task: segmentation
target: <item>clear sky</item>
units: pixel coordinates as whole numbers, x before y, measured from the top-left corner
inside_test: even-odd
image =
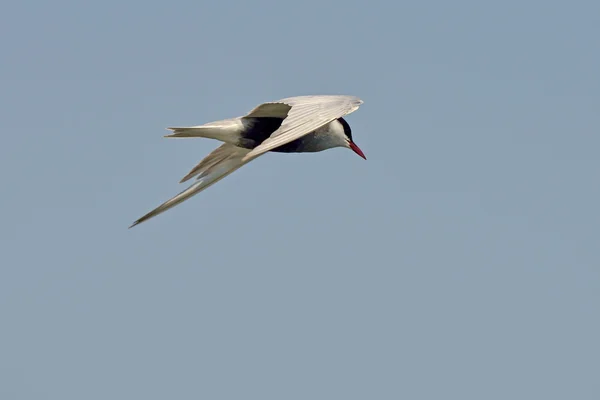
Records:
[[[7,2],[0,13],[1,222],[0,227],[0,399],[463,399],[600,399],[600,72],[600,4],[596,1],[433,1],[427,2],[339,1],[95,1]],[[261,102],[305,94],[349,94],[361,97],[365,104],[347,119],[368,161],[343,148],[309,155],[267,154],[187,202],[131,230],[126,229],[134,220],[187,186],[177,182],[219,143],[209,140],[171,140],[163,138],[167,126],[199,124],[244,114]]]

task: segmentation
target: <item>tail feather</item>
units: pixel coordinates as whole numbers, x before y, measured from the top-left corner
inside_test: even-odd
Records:
[[[210,154],[182,180],[182,182],[187,180],[196,175],[200,174],[198,181],[172,198],[168,200],[156,208],[135,221],[129,228],[131,228],[160,214],[179,204],[211,186],[243,166],[247,161],[241,161],[243,157],[247,154],[249,150],[239,148],[225,143]]]
[[[243,129],[243,125],[239,118],[231,119],[213,122],[198,126],[184,127],[172,127],[166,128],[174,133],[163,136],[169,138],[192,138],[196,137],[216,139],[223,142],[235,144],[239,139]]]
[[[206,127],[170,127],[166,128],[174,133],[163,136],[166,138],[180,138],[201,137],[206,137],[206,135],[210,135],[210,128]]]

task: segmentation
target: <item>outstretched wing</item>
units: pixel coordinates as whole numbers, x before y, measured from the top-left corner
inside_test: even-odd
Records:
[[[201,161],[181,182],[185,182],[194,176],[198,175],[197,182],[137,220],[130,227],[130,228],[158,215],[177,205],[211,186],[241,167],[249,161],[242,161],[242,158],[250,151],[227,143],[217,148]]]
[[[266,140],[247,154],[242,160],[248,161],[275,148],[290,142],[310,133],[319,128],[358,109],[363,101],[354,96],[338,95],[317,95],[315,96],[305,96],[293,97],[274,102],[262,104],[250,112],[247,116],[253,117],[257,116],[264,117],[268,116],[285,118],[280,127]]]

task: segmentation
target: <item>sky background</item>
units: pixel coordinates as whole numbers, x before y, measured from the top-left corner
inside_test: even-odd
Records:
[[[0,119],[2,140],[0,148],[0,398],[5,399],[594,399],[600,398],[600,157],[600,4],[596,1],[410,2],[361,1],[109,1],[94,2],[6,2],[0,9]],[[187,186],[177,182],[219,143],[209,140],[167,140],[165,127],[194,125],[244,114],[260,103],[303,94],[352,94],[365,100],[360,109],[347,118],[368,161],[343,148],[315,154],[267,154],[187,202],[133,229],[126,229],[133,221]]]

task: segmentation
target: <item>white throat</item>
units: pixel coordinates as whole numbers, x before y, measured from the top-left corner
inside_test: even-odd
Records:
[[[317,152],[337,147],[349,147],[349,141],[344,132],[344,126],[337,120],[335,120],[330,123],[322,127],[307,135],[303,139],[303,151],[308,152]]]

